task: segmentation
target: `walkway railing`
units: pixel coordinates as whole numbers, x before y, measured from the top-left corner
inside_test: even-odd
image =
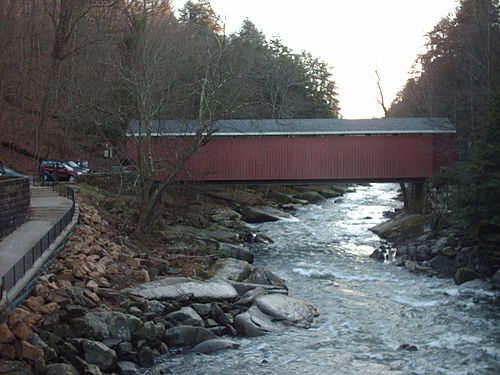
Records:
[[[26,273],[50,246],[52,243],[66,227],[71,222],[75,212],[75,197],[73,189],[60,185],[53,185],[52,187],[54,191],[58,192],[60,196],[70,199],[72,203],[71,207],[61,219],[56,223],[52,227],[38,242],[37,244],[24,254],[22,258],[3,275],[1,276],[0,295],[0,301],[7,294]]]

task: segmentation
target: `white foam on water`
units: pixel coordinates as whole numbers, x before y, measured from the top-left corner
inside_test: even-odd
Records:
[[[417,308],[421,308],[432,307],[444,304],[445,302],[446,301],[438,300],[417,300],[410,298],[406,296],[394,296],[392,300],[401,304]]]
[[[434,340],[433,340],[425,345],[432,348],[439,348],[454,349],[457,347],[461,347],[465,344],[475,344],[473,345],[479,344],[483,339],[480,337],[470,335],[460,334],[448,333],[441,336]]]
[[[292,271],[301,275],[306,276],[313,278],[330,278],[346,280],[353,281],[366,281],[387,282],[392,280],[386,278],[368,277],[352,275],[347,275],[343,274],[327,269],[313,269],[297,268],[293,268]]]
[[[454,288],[449,288],[451,289],[446,289],[442,290],[443,294],[446,294],[444,295],[455,297],[460,295],[460,291],[458,289]]]

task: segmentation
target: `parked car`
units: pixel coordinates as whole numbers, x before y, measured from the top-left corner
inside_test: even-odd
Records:
[[[43,181],[52,181],[57,180],[74,182],[78,175],[84,174],[81,170],[77,170],[69,165],[67,161],[49,160],[43,160],[40,164],[40,174],[43,175]]]
[[[83,174],[87,174],[92,172],[93,171],[89,168],[84,167],[83,165],[78,163],[74,161],[68,161],[70,160],[66,161],[67,164],[77,171],[83,172],[81,173]]]
[[[4,176],[21,177],[27,177],[27,176],[13,169],[0,165],[0,176]]]

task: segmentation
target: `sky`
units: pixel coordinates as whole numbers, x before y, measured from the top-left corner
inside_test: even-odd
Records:
[[[424,52],[425,36],[441,18],[454,11],[458,4],[458,0],[210,0],[212,7],[221,18],[225,25],[227,34],[237,31],[245,18],[249,18],[268,38],[278,35],[283,42],[297,52],[305,50],[328,63],[332,68],[333,78],[337,83],[342,117],[348,119],[383,117],[383,111],[377,100],[379,96],[376,81],[375,71],[378,71],[386,105],[389,106],[399,90],[404,86],[418,53]],[[174,0],[174,5],[181,9],[185,0]]]

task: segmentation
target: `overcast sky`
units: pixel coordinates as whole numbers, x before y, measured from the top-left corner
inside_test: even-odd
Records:
[[[246,16],[268,37],[279,35],[284,43],[296,51],[306,50],[325,61],[333,67],[333,75],[338,87],[342,117],[347,119],[381,117],[383,113],[377,101],[378,93],[374,70],[379,72],[386,102],[388,106],[406,81],[413,62],[425,43],[425,33],[429,32],[440,19],[454,10],[458,4],[458,0],[210,0],[211,5],[225,23],[228,34],[239,29]],[[186,0],[174,0],[174,6],[181,8]]]

